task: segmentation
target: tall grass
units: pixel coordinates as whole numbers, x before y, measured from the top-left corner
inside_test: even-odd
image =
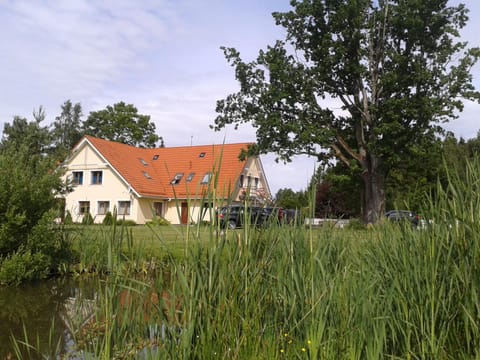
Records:
[[[466,181],[452,171],[446,186],[438,184],[435,197],[426,199],[422,214],[429,222],[420,229],[392,224],[381,224],[372,229],[356,230],[325,227],[319,229],[273,224],[266,228],[259,229],[249,226],[239,230],[222,232],[212,225],[207,243],[191,241],[182,260],[168,256],[168,271],[142,280],[126,276],[111,276],[99,292],[100,301],[90,335],[95,334],[82,343],[84,353],[94,358],[210,359],[214,358],[251,359],[475,359],[480,357],[480,248],[480,163],[475,161],[468,164]],[[126,290],[131,300],[121,302]],[[185,234],[195,240],[195,230]],[[157,302],[152,300],[151,294],[157,294]]]

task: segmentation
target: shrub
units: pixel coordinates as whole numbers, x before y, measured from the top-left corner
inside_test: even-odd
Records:
[[[108,211],[105,216],[102,222],[103,225],[111,226],[114,222],[113,216],[111,212],[109,211]]]
[[[20,251],[11,254],[0,263],[0,284],[5,285],[17,285],[24,281],[29,281],[37,279],[42,279],[48,276],[50,269],[50,262],[47,255],[39,252],[33,253],[29,250],[25,252]]]
[[[117,221],[117,225],[130,226],[135,226],[137,225],[135,221],[134,220],[118,219]]]
[[[170,222],[164,218],[160,217],[157,217],[151,220],[146,223],[148,225],[154,225],[163,226],[170,225]]]
[[[90,225],[94,224],[94,220],[91,214],[89,212],[85,214],[82,219],[82,224],[85,225]]]
[[[67,211],[65,215],[64,222],[65,225],[73,225],[73,221],[72,216],[70,211]]]

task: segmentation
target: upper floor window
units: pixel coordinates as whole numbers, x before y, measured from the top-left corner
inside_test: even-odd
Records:
[[[103,180],[103,172],[101,171],[92,171],[91,184],[99,185],[102,184]]]
[[[243,188],[244,184],[244,174],[241,174],[239,180],[239,187],[242,188]]]
[[[74,185],[82,185],[83,183],[83,171],[73,171],[72,174],[72,181]]]
[[[118,215],[130,215],[131,202],[129,201],[119,201],[118,204]]]

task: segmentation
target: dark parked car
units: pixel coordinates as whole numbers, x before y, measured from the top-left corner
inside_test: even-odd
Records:
[[[249,221],[249,223],[254,225],[258,225],[264,222],[264,215],[261,207],[246,207],[246,208],[242,205],[231,205],[220,208],[217,212],[218,219],[222,228],[226,228],[233,229],[244,226],[245,220]]]
[[[409,222],[415,227],[417,227],[419,223],[420,219],[419,215],[414,212],[406,210],[391,210],[385,213],[385,217],[389,220],[395,222]]]
[[[220,208],[217,212],[217,217],[222,228],[226,228],[233,229],[243,227],[246,219],[251,224],[255,226],[263,226],[270,222],[280,223],[284,221],[284,211],[282,208],[272,207],[255,207],[257,206],[246,207],[242,205],[231,205]]]

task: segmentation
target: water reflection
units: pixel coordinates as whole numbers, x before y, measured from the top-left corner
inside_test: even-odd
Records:
[[[54,355],[58,345],[63,351],[68,345],[68,330],[64,321],[66,313],[66,309],[73,299],[94,299],[99,280],[95,278],[70,278],[66,279],[55,279],[14,287],[0,287],[0,359],[14,358],[13,353],[12,335],[18,340],[23,341],[27,335],[28,343],[40,345],[40,353]],[[36,358],[34,354],[30,353],[26,358]],[[54,322],[53,337],[49,336]]]

